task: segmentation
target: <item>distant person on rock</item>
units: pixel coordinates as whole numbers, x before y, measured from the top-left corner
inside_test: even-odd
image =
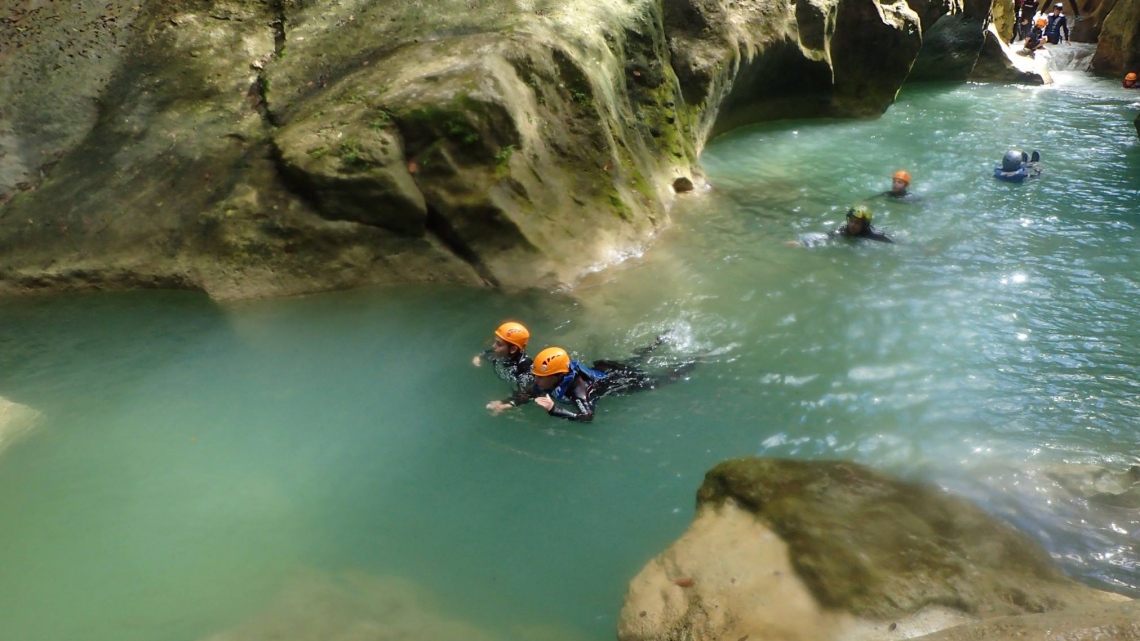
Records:
[[[895,242],[888,236],[874,229],[871,225],[872,213],[869,207],[862,204],[848,209],[845,224],[827,234],[807,234],[797,241],[791,241],[784,243],[791,246],[814,247],[820,245],[830,240],[841,238],[863,239],[889,243]]]
[[[1029,31],[1032,27],[1038,13],[1038,5],[1036,0],[1019,0],[1017,10],[1019,18],[1019,24],[1023,20],[1025,24],[1025,30],[1016,37],[1022,40],[1028,36]]]
[[[604,360],[594,361],[591,368],[572,360],[566,350],[558,347],[550,347],[540,352],[536,357],[532,368],[535,384],[531,395],[535,403],[552,416],[578,422],[592,422],[597,400],[605,396],[655,388],[663,384],[680,380],[693,368],[694,362],[685,363],[660,376],[652,376],[636,364]],[[654,343],[635,354],[635,361],[643,359],[653,349],[663,342],[659,337]]]
[[[1033,19],[1022,16],[1015,25],[1012,37],[1009,44],[1012,45],[1016,42],[1023,41],[1028,37],[1033,25],[1032,20]]]
[[[525,349],[531,336],[526,327],[516,321],[502,323],[495,331],[491,348],[473,358],[473,365],[480,367],[484,359],[493,363],[496,372],[499,377],[515,386],[516,392],[509,399],[492,401],[486,407],[496,414],[508,408],[516,406],[529,400],[527,393],[533,386],[534,381],[531,373],[532,361],[526,354]]]
[[[1053,5],[1052,13],[1048,17],[1044,32],[1046,38],[1049,44],[1059,44],[1062,40],[1062,34],[1064,42],[1068,44],[1070,41],[1067,20],[1063,13],[1063,3],[1057,3]]]
[[[1044,29],[1048,21],[1044,18],[1040,18],[1030,31],[1029,36],[1024,40],[1023,48],[1016,53],[1025,56],[1033,56],[1034,52],[1044,48],[1045,43],[1044,38]]]
[[[1022,41],[1027,38],[1032,27],[1036,16],[1038,12],[1036,0],[1016,0],[1015,5],[1015,15],[1017,15],[1017,22],[1015,25],[1013,38],[1010,42],[1011,46],[1015,41]]]
[[[1123,88],[1130,89],[1136,89],[1140,88],[1140,83],[1138,80],[1137,74],[1133,72],[1128,72],[1125,76],[1122,83]]]

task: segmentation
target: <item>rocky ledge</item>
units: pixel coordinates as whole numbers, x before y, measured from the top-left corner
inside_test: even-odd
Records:
[[[853,463],[744,459],[723,462],[708,473],[697,494],[698,514],[683,537],[647,565],[631,583],[619,621],[619,641],[801,640],[805,641],[922,638],[945,640],[1054,639],[1060,631],[1066,639],[1140,639],[1140,606],[1125,597],[1095,590],[1064,577],[1041,546],[968,502],[934,487],[900,481]]]
[[[513,288],[571,282],[585,269],[619,259],[666,225],[674,194],[701,185],[697,155],[709,136],[741,125],[786,116],[870,116],[884,112],[908,76],[932,24],[941,47],[923,77],[943,67],[952,79],[965,79],[983,44],[988,2],[827,0],[198,0],[19,0],[0,23],[0,205],[0,292],[117,287],[193,288],[224,298],[286,294],[385,282],[446,281]]]

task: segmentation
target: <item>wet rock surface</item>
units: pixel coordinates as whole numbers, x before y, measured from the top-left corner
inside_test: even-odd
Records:
[[[750,459],[724,461],[708,473],[698,493],[698,514],[689,530],[677,543],[655,559],[631,583],[617,631],[622,641],[645,640],[752,638],[805,639],[915,637],[958,625],[1002,617],[1073,611],[1073,626],[1090,624],[1095,608],[1113,607],[1126,598],[1092,589],[1063,576],[1040,545],[970,503],[934,487],[900,481],[853,463]]]
[[[0,55],[14,71],[0,81],[0,292],[117,287],[194,288],[220,298],[289,294],[378,283],[417,281],[481,284],[511,288],[561,284],[643,243],[666,225],[677,178],[703,182],[695,161],[707,137],[743,124],[787,116],[870,116],[886,110],[910,71],[929,21],[974,10],[962,4],[804,0],[789,4],[766,0],[576,0],[572,2],[337,0],[156,0],[64,3],[22,0],[0,24]]]

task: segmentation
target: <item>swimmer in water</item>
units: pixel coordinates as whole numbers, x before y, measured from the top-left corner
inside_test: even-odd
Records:
[[[525,352],[530,336],[529,330],[519,322],[510,321],[502,324],[495,331],[491,348],[481,354],[474,356],[473,365],[480,367],[484,359],[493,363],[496,373],[501,379],[514,385],[517,391],[508,399],[492,401],[485,406],[495,414],[529,400],[527,393],[533,386],[534,380],[531,374],[532,361]]]
[[[846,216],[846,222],[838,228],[827,234],[807,234],[797,241],[789,241],[785,244],[792,246],[813,247],[832,239],[841,238],[865,239],[889,243],[894,242],[889,236],[871,227],[872,213],[870,208],[864,205],[859,205],[849,209]]]
[[[1020,183],[1029,178],[1036,178],[1043,172],[1039,165],[1041,155],[1035,150],[1030,154],[1017,150],[1008,150],[1004,156],[1001,167],[994,168],[993,174],[996,179],[1008,182]]]
[[[880,194],[880,196],[886,197],[891,199],[912,202],[916,201],[918,196],[908,191],[911,181],[911,175],[906,170],[899,170],[893,174],[891,189]]]
[[[605,396],[655,388],[661,385],[682,379],[694,366],[695,362],[685,363],[660,376],[653,376],[634,364],[605,360],[594,361],[591,368],[572,360],[566,350],[558,347],[550,347],[539,353],[535,359],[532,372],[535,378],[534,401],[552,416],[578,422],[590,422],[594,418],[596,401]],[[637,353],[635,360],[643,359],[651,350],[662,343],[659,337],[655,342]],[[559,407],[560,403],[570,408]]]
[[[1122,84],[1123,88],[1130,89],[1135,89],[1140,88],[1140,82],[1138,82],[1138,78],[1136,72],[1128,72],[1124,77]]]

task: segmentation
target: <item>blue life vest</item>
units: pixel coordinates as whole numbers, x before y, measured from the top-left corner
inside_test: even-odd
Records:
[[[606,374],[600,371],[589,368],[576,361],[571,361],[570,370],[563,378],[557,387],[550,393],[552,397],[561,402],[568,403],[572,401],[566,396],[567,392],[577,376],[581,375],[588,380],[595,383],[606,378]]]
[[[1024,165],[1017,170],[1012,172],[1006,172],[1001,169],[1003,168],[994,168],[994,178],[1008,182],[1021,183],[1029,176],[1029,174]]]

